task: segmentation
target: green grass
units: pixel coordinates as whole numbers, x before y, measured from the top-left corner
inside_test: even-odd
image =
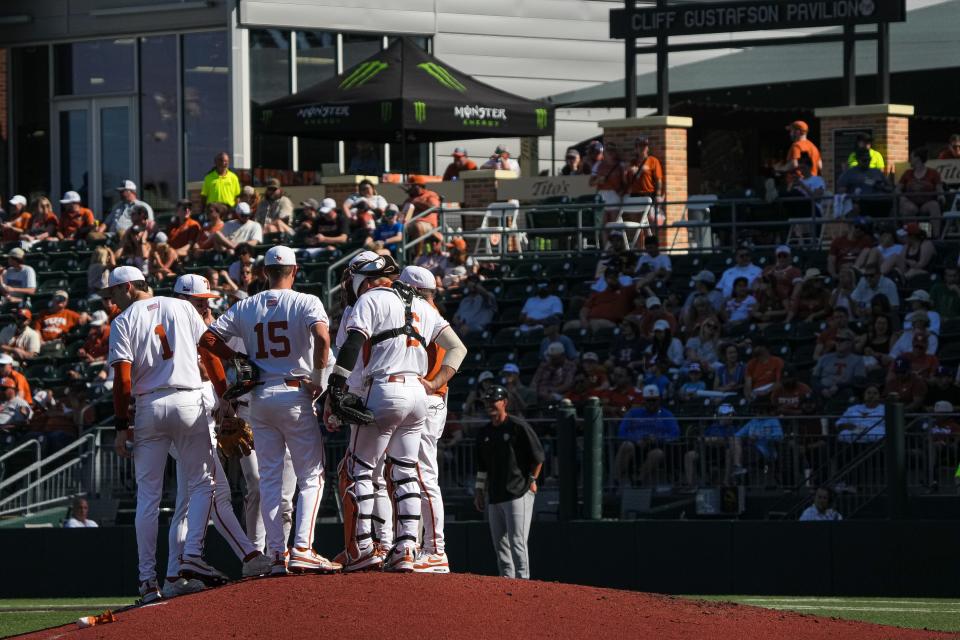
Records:
[[[960,630],[960,600],[932,598],[835,598],[768,596],[693,596],[699,599],[736,602],[742,604],[774,609],[790,610],[805,614],[854,620],[908,628],[925,629],[956,632]]]
[[[97,615],[108,609],[116,609],[133,604],[134,599],[129,597],[116,597],[114,598],[68,598],[46,599],[16,599],[0,600],[0,637],[4,637],[75,622],[80,616]]]

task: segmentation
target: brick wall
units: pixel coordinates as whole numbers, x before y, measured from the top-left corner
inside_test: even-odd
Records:
[[[482,208],[486,207],[491,203],[497,201],[497,178],[490,176],[472,178],[464,174],[462,175],[464,194],[463,206],[466,208]],[[475,226],[480,225],[478,220]],[[469,216],[468,218],[475,218],[475,216]]]

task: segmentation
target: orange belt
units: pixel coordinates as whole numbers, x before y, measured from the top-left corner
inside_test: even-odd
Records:
[[[387,378],[387,382],[397,382],[402,383],[405,381],[405,377],[401,375],[389,375]]]
[[[284,382],[287,386],[296,388],[300,387],[302,383],[302,379],[285,379]]]

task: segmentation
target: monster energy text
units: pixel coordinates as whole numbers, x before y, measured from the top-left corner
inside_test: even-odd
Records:
[[[537,129],[545,129],[548,124],[548,110],[545,108],[539,108],[535,109]]]
[[[423,123],[426,119],[427,106],[425,102],[419,101],[414,102],[415,116],[415,120],[419,123]]]

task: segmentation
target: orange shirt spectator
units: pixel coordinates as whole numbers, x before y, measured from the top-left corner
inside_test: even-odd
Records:
[[[191,218],[181,224],[168,230],[168,243],[171,248],[178,249],[191,244],[197,240],[203,233],[200,223]],[[221,228],[223,223],[220,222]]]
[[[477,164],[468,157],[466,148],[461,147],[457,147],[452,154],[453,160],[447,167],[443,175],[443,180],[448,181],[459,177],[460,172],[465,171],[477,170]]]
[[[8,375],[13,379],[17,387],[17,392],[20,397],[29,404],[32,405],[33,401],[31,390],[29,383],[25,376],[16,370],[11,370]]]
[[[7,214],[7,220],[0,224],[0,229],[2,229],[1,237],[3,242],[11,242],[19,240],[21,235],[29,229],[32,216],[26,208],[27,202],[25,197],[21,195],[15,195],[9,202],[11,206]]]
[[[415,216],[426,210],[440,206],[440,198],[437,193],[426,188],[426,180],[421,176],[410,176],[407,200],[400,207],[402,221],[405,225]],[[433,212],[415,222],[429,224],[431,228],[438,226],[438,214]]]
[[[938,156],[938,159],[945,160],[950,159],[955,160],[960,159],[960,134],[953,134],[950,138],[947,146],[942,150]]]
[[[632,196],[646,196],[653,197],[663,195],[664,173],[662,165],[658,158],[651,155],[640,154],[632,159],[625,173],[625,192]],[[648,143],[643,139],[638,139],[638,145],[643,144],[648,149]]]
[[[812,393],[811,387],[797,380],[794,376],[787,371],[783,371],[781,383],[776,385],[771,393],[770,400],[774,410],[774,415],[794,416],[803,414],[801,406],[803,399]]]
[[[930,168],[925,168],[923,177],[916,177],[913,167],[906,170],[899,180],[899,185],[906,198],[918,206],[938,199],[937,191],[942,187],[942,179],[938,171]]]
[[[203,227],[201,235],[196,246],[200,251],[207,251],[214,248],[213,239],[220,230],[224,227],[223,216],[227,210],[225,206],[220,203],[211,203],[207,208],[207,215],[208,219],[206,223]]]
[[[804,138],[793,142],[788,150],[787,156],[787,160],[799,160],[802,154],[805,153],[809,156],[812,162],[812,175],[819,175],[821,158],[819,150],[814,143],[809,140]],[[798,170],[795,175],[800,175]]]
[[[93,213],[90,209],[83,207],[78,207],[69,211],[63,211],[60,218],[58,231],[64,239],[73,239],[77,232],[83,229],[92,227],[96,225],[96,221]]]
[[[771,355],[766,345],[758,345],[753,348],[754,357],[746,364],[746,391],[749,398],[750,393],[762,395],[771,392],[775,384],[780,382],[784,366],[784,362],[781,358]]]
[[[55,293],[49,310],[41,314],[34,322],[34,328],[40,332],[42,338],[45,342],[58,339],[80,324],[80,314],[66,307],[69,297],[67,292],[60,290]]]

